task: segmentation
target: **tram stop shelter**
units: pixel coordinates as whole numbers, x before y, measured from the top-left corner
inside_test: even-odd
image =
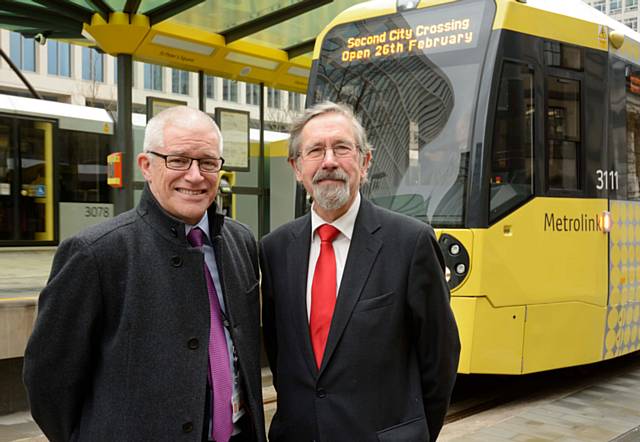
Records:
[[[199,72],[199,107],[204,110],[205,94],[205,74],[260,84],[274,88],[305,93],[311,66],[311,58],[316,36],[338,13],[361,0],[1,0],[0,5],[0,27],[14,31],[44,44],[49,38],[92,47],[117,57],[118,113],[115,138],[112,150],[122,152],[122,188],[112,190],[115,212],[119,213],[133,207],[134,154],[131,115],[132,109],[132,60]],[[268,203],[264,191],[264,141],[261,135],[258,170],[259,192],[258,199],[259,213]],[[263,88],[260,88],[260,121],[264,119]],[[16,74],[21,77],[34,96],[39,96],[16,67]],[[0,51],[7,63],[14,67],[8,56]],[[270,229],[266,226],[260,230],[265,233]]]

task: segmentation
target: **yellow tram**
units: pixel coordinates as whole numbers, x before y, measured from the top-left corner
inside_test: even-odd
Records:
[[[363,194],[378,204],[434,225],[448,266],[451,301],[462,337],[461,373],[521,374],[594,362],[639,350],[640,344],[640,35],[578,0],[374,0],[350,8],[333,20],[317,39],[308,93],[309,103],[327,100],[349,102],[363,121],[375,150],[374,159]]]

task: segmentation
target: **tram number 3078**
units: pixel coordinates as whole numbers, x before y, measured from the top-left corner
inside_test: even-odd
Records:
[[[618,171],[597,169],[596,172],[596,176],[597,182],[596,186],[597,190],[617,190],[619,187],[619,175]]]
[[[106,218],[110,217],[110,211],[108,207],[84,206],[84,216],[87,218],[99,218],[103,217]]]

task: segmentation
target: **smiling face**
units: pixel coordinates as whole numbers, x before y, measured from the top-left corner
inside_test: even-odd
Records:
[[[193,161],[190,168],[184,171],[167,169],[164,159],[143,153],[138,156],[138,164],[148,184],[151,191],[161,206],[170,214],[188,224],[197,224],[216,197],[219,183],[219,172],[211,173],[204,173],[199,170],[197,161]],[[164,147],[152,146],[152,150],[165,155],[179,155],[198,159],[206,157],[220,158],[219,146],[220,141],[217,133],[208,121],[200,121],[188,128],[179,127],[168,122],[164,129]]]
[[[361,183],[365,178],[371,157],[371,153],[363,154],[358,150],[353,128],[350,120],[345,116],[334,112],[330,112],[313,118],[306,123],[301,133],[300,154],[298,158],[289,160],[298,181],[303,184],[307,192],[312,195],[314,199],[316,212],[326,221],[332,221],[343,215],[349,208],[353,202],[358,191]],[[315,161],[305,157],[305,153],[316,147],[328,148],[341,145],[354,147],[352,154],[344,157],[337,157],[332,149],[325,150],[324,158]]]

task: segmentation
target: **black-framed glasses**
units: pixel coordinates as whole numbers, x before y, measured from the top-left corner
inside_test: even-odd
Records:
[[[193,161],[197,161],[200,172],[213,173],[220,171],[224,163],[224,159],[222,157],[218,158],[211,157],[199,158],[194,158],[177,155],[167,155],[148,150],[146,152],[164,159],[166,167],[172,170],[185,171],[190,169]]]
[[[304,160],[311,161],[319,161],[323,160],[326,154],[327,150],[332,150],[334,156],[338,158],[347,158],[352,156],[358,147],[347,143],[339,143],[332,146],[323,146],[319,145],[311,147],[302,151],[301,156]]]

